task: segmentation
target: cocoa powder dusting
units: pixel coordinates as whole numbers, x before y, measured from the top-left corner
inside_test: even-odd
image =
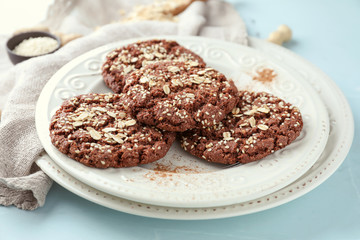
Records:
[[[263,70],[258,70],[257,73],[258,75],[253,77],[253,80],[259,81],[263,83],[265,83],[272,82],[277,75],[274,71],[273,69],[261,69]]]
[[[186,172],[193,173],[198,173],[200,172],[196,170],[185,166],[174,166],[164,165],[159,163],[155,163],[156,167],[153,169],[154,171],[159,173],[163,172],[170,173],[182,173]]]
[[[169,180],[172,180],[173,173],[199,173],[202,171],[195,170],[195,169],[184,166],[172,166],[166,165],[159,163],[153,163],[155,164],[155,168],[151,169],[154,171],[146,174],[145,175],[149,180],[154,181],[158,178],[166,178],[170,177]]]

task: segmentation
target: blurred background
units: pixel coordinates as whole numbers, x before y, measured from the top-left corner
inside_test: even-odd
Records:
[[[10,219],[7,224],[0,223],[0,235],[6,228],[8,233],[17,233],[19,225],[12,222],[22,223],[24,232],[33,232],[33,236],[53,236],[62,226],[65,230],[58,237],[69,236],[71,231],[92,234],[93,238],[101,239],[104,235],[115,238],[120,235],[127,239],[173,239],[177,236],[184,236],[189,239],[241,239],[281,239],[360,239],[360,204],[360,177],[359,173],[360,139],[359,131],[360,113],[359,103],[360,89],[358,70],[360,63],[360,29],[360,0],[337,1],[329,0],[310,0],[296,1],[274,0],[227,0],[239,14],[245,23],[249,36],[265,39],[281,24],[287,24],[292,30],[293,36],[292,40],[283,44],[283,46],[304,58],[327,74],[343,92],[352,109],[355,121],[355,137],[350,153],[338,170],[326,181],[318,187],[302,197],[279,207],[253,214],[227,219],[203,221],[175,221],[157,220],[130,215],[105,208],[77,196],[55,183],[49,193],[46,206],[36,211],[30,212],[22,211],[12,208],[2,208],[0,215]],[[42,0],[0,0],[0,42],[5,42],[7,38],[15,32],[25,28],[48,26],[51,30],[74,38],[89,34],[104,24],[125,20],[131,11],[135,14],[127,20],[134,20],[136,12],[133,8],[134,1],[124,1],[127,5],[120,5],[118,1]],[[0,60],[0,73],[13,66],[6,56]],[[90,227],[83,222],[102,227],[104,231],[98,231],[97,227]],[[152,4],[154,1],[135,1],[139,4]],[[0,56],[6,55],[5,48],[0,47]],[[72,220],[67,217],[72,214],[76,215]],[[161,16],[172,21],[171,16]]]

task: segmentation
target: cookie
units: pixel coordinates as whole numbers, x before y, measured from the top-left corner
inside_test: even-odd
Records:
[[[169,131],[180,132],[197,127],[210,127],[220,122],[233,108],[237,102],[238,91],[233,82],[227,79],[224,75],[212,68],[207,68],[196,66],[190,63],[171,61],[163,61],[148,65],[130,74],[126,79],[126,83],[124,90],[132,101],[129,104],[134,116],[138,121],[148,125],[156,126],[157,128]]]
[[[264,92],[257,93],[245,91],[240,91],[238,104],[226,118],[213,128],[200,129],[187,131],[181,135],[181,144],[183,148],[191,154],[209,161],[223,164],[246,163],[252,162],[261,159],[277,150],[281,149],[288,145],[298,137],[302,129],[303,125],[301,114],[297,108],[279,98]]]
[[[50,126],[50,136],[52,144],[62,152],[71,158],[89,167],[102,168],[107,168],[111,167],[116,168],[135,166],[152,162],[164,157],[175,139],[175,133],[162,131],[156,128],[142,125],[130,116],[125,95],[108,93],[106,94],[99,94],[91,93],[71,98],[64,102],[60,108],[52,118]]]
[[[141,41],[113,50],[107,55],[106,60],[102,67],[102,73],[103,79],[107,86],[112,89],[116,93],[121,93],[124,85],[124,80],[125,76],[133,71],[153,62],[168,60],[193,62],[191,64],[202,66],[206,65],[202,58],[193,52],[178,44],[177,42],[168,40],[148,40],[146,41]]]

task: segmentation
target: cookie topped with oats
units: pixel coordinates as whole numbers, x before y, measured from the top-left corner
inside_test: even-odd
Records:
[[[148,40],[144,41],[139,41],[114,50],[107,55],[106,60],[102,67],[102,74],[105,84],[116,93],[121,93],[125,84],[124,79],[126,76],[134,70],[139,69],[147,64],[159,61],[167,61],[171,60],[178,61],[185,61],[197,66],[206,66],[206,65],[202,58],[190,50],[180,45],[176,41],[166,40]]]
[[[211,127],[220,122],[235,106],[238,100],[238,91],[233,82],[229,80],[221,73],[212,68],[208,68],[197,66],[187,62],[168,61],[164,61],[147,65],[139,70],[135,71],[127,77],[124,90],[130,99],[129,105],[134,117],[140,122],[157,127],[164,130],[179,132],[195,128],[207,127]]]
[[[164,157],[175,139],[175,133],[163,131],[153,127],[144,125],[135,120],[129,113],[128,102],[126,96],[122,94],[111,94],[113,93],[99,94],[91,93],[74,97],[64,102],[60,108],[53,116],[50,125],[50,137],[53,145],[71,158],[87,166],[99,168],[107,168],[111,167],[115,168],[135,166],[152,162]]]
[[[239,91],[239,101],[237,105],[227,117],[214,127],[187,131],[181,135],[181,144],[183,148],[191,154],[209,161],[223,164],[246,163],[252,162],[260,159],[288,145],[298,137],[303,127],[303,122],[300,112],[297,108],[281,99],[270,94],[263,92],[257,93],[245,91]]]

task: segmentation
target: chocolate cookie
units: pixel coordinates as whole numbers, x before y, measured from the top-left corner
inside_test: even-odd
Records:
[[[121,93],[124,85],[124,77],[135,69],[139,69],[147,64],[159,61],[169,60],[190,62],[194,65],[204,66],[206,65],[202,58],[191,51],[183,47],[174,41],[166,40],[149,40],[145,41],[141,41],[113,50],[107,55],[106,60],[102,67],[102,72],[103,78],[107,86],[111,88],[116,93]]]
[[[288,145],[298,137],[302,129],[303,125],[301,114],[297,108],[279,98],[265,92],[256,93],[245,91],[240,91],[239,101],[236,107],[232,109],[231,113],[215,127],[210,128],[191,130],[181,134],[181,144],[184,149],[190,153],[211,162],[224,163],[222,164],[247,163],[261,159],[277,150],[281,149]]]
[[[236,104],[238,99],[238,91],[232,80],[227,80],[225,76],[214,69],[195,66],[191,63],[179,62],[172,61],[168,62],[163,61],[148,65],[134,72],[127,77],[124,91],[132,100],[129,104],[133,112],[133,116],[140,122],[157,127],[164,130],[180,132],[197,127],[210,127],[220,122],[233,108]]]
[[[69,157],[90,167],[102,168],[115,167],[113,168],[129,167],[152,162],[164,157],[175,139],[175,133],[162,131],[152,127],[142,125],[130,116],[127,104],[126,96],[122,94],[98,94],[92,93],[75,97],[64,102],[61,107],[52,118],[50,126],[50,135],[53,145]]]

